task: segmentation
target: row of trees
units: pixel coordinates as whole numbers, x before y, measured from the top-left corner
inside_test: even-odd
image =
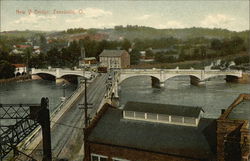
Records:
[[[2,68],[0,69],[5,69],[9,64],[24,63],[28,65],[29,68],[34,67],[41,68],[49,66],[56,67],[72,67],[77,66],[79,61],[81,48],[84,47],[87,57],[95,57],[98,59],[99,54],[105,49],[123,49],[129,51],[129,47],[133,49],[130,53],[131,59],[131,64],[138,64],[141,55],[140,51],[152,48],[154,49],[159,48],[174,48],[176,52],[165,52],[157,53],[147,52],[146,56],[155,58],[156,61],[162,63],[169,63],[188,60],[197,60],[209,58],[215,58],[228,55],[235,54],[241,51],[247,50],[246,42],[242,38],[238,37],[233,37],[230,39],[214,39],[210,40],[203,38],[199,38],[187,40],[183,40],[171,37],[170,38],[152,39],[143,40],[139,39],[136,39],[132,42],[126,39],[122,41],[108,41],[104,40],[100,41],[94,41],[87,37],[84,39],[77,42],[73,41],[69,46],[65,47],[59,47],[56,43],[53,48],[52,46],[46,53],[42,53],[38,55],[32,53],[32,48],[27,48],[23,54],[10,54],[11,46],[20,42],[25,41],[19,38],[14,41],[7,39],[3,40],[2,38],[0,41],[0,60],[5,62],[1,62]],[[41,46],[47,46],[45,37],[41,35],[40,38],[40,42]],[[239,58],[235,61],[240,62],[244,62],[243,58]],[[170,56],[174,54],[179,55],[179,58],[172,56]],[[211,43],[207,45],[196,45],[199,44],[206,44]],[[209,53],[208,51],[211,50],[215,52]],[[79,29],[73,29],[77,31]],[[70,33],[72,31],[69,29]],[[9,77],[10,75],[6,76]]]
[[[4,79],[14,77],[14,75],[15,67],[7,61],[3,60],[1,60],[0,63],[0,79]]]

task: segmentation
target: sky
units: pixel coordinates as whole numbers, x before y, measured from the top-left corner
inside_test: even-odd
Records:
[[[249,30],[249,0],[175,0],[164,0],[152,1],[148,0],[144,1],[138,0],[134,1],[130,0],[118,0],[114,1],[110,0],[74,1],[57,0],[49,1],[34,1],[20,0],[16,1],[10,0],[0,0],[1,8],[0,31],[21,30],[41,30],[45,31],[56,30],[56,31],[63,30],[70,28],[112,28],[118,25],[135,25],[152,27],[161,29],[166,28],[187,28],[194,27],[217,28],[221,28],[236,31],[240,31]]]

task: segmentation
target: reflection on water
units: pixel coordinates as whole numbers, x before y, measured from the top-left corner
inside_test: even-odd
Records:
[[[249,93],[250,89],[250,84],[244,84],[226,83],[224,79],[220,77],[212,79],[206,82],[206,85],[202,86],[196,86],[190,85],[190,79],[186,76],[181,77],[177,77],[169,79],[165,82],[165,88],[160,89],[156,89],[151,87],[151,77],[133,77],[126,80],[121,83],[121,89],[119,93],[120,103],[122,106],[128,101],[136,101],[157,103],[170,104],[182,105],[193,106],[200,106],[204,109],[206,117],[210,117],[215,118],[219,116],[221,112],[221,109],[226,108],[237,98],[240,93]]]

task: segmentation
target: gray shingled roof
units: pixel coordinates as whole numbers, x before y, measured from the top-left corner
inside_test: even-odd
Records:
[[[160,153],[176,155],[195,158],[208,158],[212,161],[215,155],[216,140],[216,128],[215,123],[217,122],[213,119],[201,119],[198,127],[181,126],[168,124],[147,122],[145,121],[140,121],[123,119],[122,114],[122,110],[118,109],[108,108],[109,109],[105,112],[91,132],[87,139],[89,141],[94,143],[107,144],[113,146],[118,146],[149,151]]]
[[[150,113],[154,113],[171,115],[180,116],[193,117],[197,118],[202,110],[202,108],[200,107],[194,107],[178,105],[160,104],[153,103],[137,102],[127,102],[124,108],[124,110],[129,111],[143,112]]]
[[[123,52],[127,52],[124,50],[103,50],[103,52],[98,56],[103,57],[117,57],[115,56],[120,57],[121,56]]]

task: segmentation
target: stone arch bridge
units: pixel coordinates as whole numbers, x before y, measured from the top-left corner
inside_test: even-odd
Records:
[[[163,87],[166,80],[173,77],[179,76],[183,76],[185,75],[190,76],[190,80],[191,84],[195,85],[199,85],[205,83],[205,81],[209,79],[210,78],[220,76],[227,76],[226,80],[228,81],[232,81],[235,79],[241,78],[242,76],[242,71],[236,70],[227,70],[223,71],[219,70],[206,70],[186,69],[123,69],[119,71],[118,72],[118,84],[122,82],[124,80],[131,77],[138,76],[151,76],[152,80],[152,86],[155,87]]]
[[[231,81],[235,81],[242,78],[242,71],[238,70],[227,70],[223,71],[219,70],[206,70],[186,69],[180,69],[176,68],[178,69],[127,69],[115,70],[113,79],[112,83],[112,87],[111,92],[115,95],[113,96],[118,98],[118,96],[119,84],[123,82],[125,79],[136,76],[151,76],[152,82],[152,87],[164,87],[164,82],[168,79],[178,76],[190,76],[190,83],[194,85],[197,85],[204,84],[206,80],[207,80],[213,77],[222,76],[226,76],[226,81],[230,82]]]
[[[31,71],[32,77],[32,79],[41,79],[41,77],[45,75],[45,77],[51,77],[55,79],[57,83],[60,83],[64,81],[67,81],[67,77],[68,78],[72,76],[78,76],[83,77],[88,79],[91,78],[92,74],[90,71],[86,71],[79,69],[74,70],[68,69],[55,68],[49,69],[38,69],[32,68],[32,73]]]

